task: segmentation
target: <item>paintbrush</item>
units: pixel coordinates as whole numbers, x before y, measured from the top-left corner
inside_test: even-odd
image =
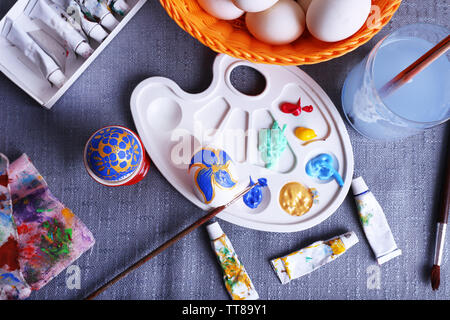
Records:
[[[86,297],[85,300],[91,300],[93,299],[109,287],[151,259],[187,235],[200,226],[209,221],[218,214],[233,204],[241,198],[253,188],[260,184],[258,182],[248,187],[234,197],[231,201],[226,204],[213,209],[207,214],[189,226],[169,240],[147,255],[145,256],[109,281]]]
[[[449,50],[450,48],[450,35],[442,40],[431,49],[410,65],[391,80],[384,85],[379,91],[379,95],[383,98],[388,96],[404,84],[412,80],[412,78]]]
[[[434,264],[431,271],[431,285],[433,290],[438,290],[440,283],[440,266],[441,264],[445,241],[446,230],[448,219],[448,215],[450,207],[450,145],[448,145],[447,148],[446,166],[443,187],[441,197],[441,203],[438,220],[437,227],[436,240],[435,247]],[[450,134],[447,140],[449,144],[450,141]]]

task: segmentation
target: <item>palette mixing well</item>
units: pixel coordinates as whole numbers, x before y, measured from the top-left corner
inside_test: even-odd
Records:
[[[153,162],[172,185],[194,204],[207,211],[210,207],[198,199],[194,192],[191,178],[187,172],[193,153],[208,145],[225,151],[233,159],[240,178],[237,190],[248,186],[250,179],[266,178],[268,186],[263,189],[263,201],[253,210],[240,201],[219,214],[220,219],[246,227],[265,231],[284,232],[300,231],[318,224],[335,212],[346,196],[350,187],[354,164],[352,148],[344,123],[332,102],[316,82],[297,67],[288,67],[254,64],[221,54],[217,56],[213,68],[213,81],[207,90],[198,94],[187,94],[174,82],[166,78],[153,77],[143,81],[135,89],[131,98],[131,109],[138,132]],[[271,128],[275,120],[281,128],[286,125],[285,134],[287,145],[276,166],[268,169],[258,149],[260,130]],[[314,196],[314,204],[304,215],[296,216],[286,213],[280,202],[280,193],[285,185],[295,181],[309,188]],[[231,72],[240,65],[255,69],[265,77],[266,86],[263,92],[255,96],[246,95],[237,90],[231,82]],[[335,179],[321,180],[308,175],[305,169],[308,161],[323,153],[329,154],[334,161],[334,170],[342,177],[343,185],[339,185]],[[302,141],[294,134],[297,127],[310,128],[317,135],[312,140]],[[279,108],[285,103],[302,106],[312,106],[296,115],[284,112]]]

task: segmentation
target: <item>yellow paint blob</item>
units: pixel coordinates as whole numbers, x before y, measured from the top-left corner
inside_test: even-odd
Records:
[[[304,214],[309,211],[313,204],[314,196],[311,190],[302,184],[297,182],[290,182],[283,186],[280,192],[279,199],[280,207],[289,214],[295,216],[300,216]]]
[[[295,130],[295,136],[299,139],[303,141],[308,141],[313,139],[318,136],[317,135],[314,130],[308,128],[302,127],[297,127]]]

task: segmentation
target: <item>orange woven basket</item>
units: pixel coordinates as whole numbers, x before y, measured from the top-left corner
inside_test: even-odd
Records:
[[[401,0],[372,0],[373,9],[369,17],[371,27],[369,28],[367,23],[354,35],[344,40],[332,43],[328,43],[317,40],[306,31],[301,37],[291,44],[279,46],[273,46],[263,43],[252,36],[246,28],[243,18],[229,21],[220,20],[206,13],[198,4],[197,0],[160,0],[162,5],[174,21],[182,28],[205,45],[217,52],[224,53],[237,58],[259,63],[286,65],[292,65],[313,64],[329,60],[343,55],[357,48],[368,41],[387,24],[401,4]]]

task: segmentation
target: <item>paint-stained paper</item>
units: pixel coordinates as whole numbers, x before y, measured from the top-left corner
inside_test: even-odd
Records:
[[[95,241],[93,235],[75,214],[52,195],[47,184],[25,154],[11,164],[9,171],[10,185],[14,211],[13,216],[17,228],[20,270],[29,286],[34,290],[38,290],[76,260],[84,252],[93,246]]]
[[[4,155],[0,154],[0,300],[23,299],[29,296],[31,291],[22,274],[19,263],[19,254],[18,237],[13,218],[13,209],[11,195],[9,185],[9,178],[8,173],[9,161]]]

